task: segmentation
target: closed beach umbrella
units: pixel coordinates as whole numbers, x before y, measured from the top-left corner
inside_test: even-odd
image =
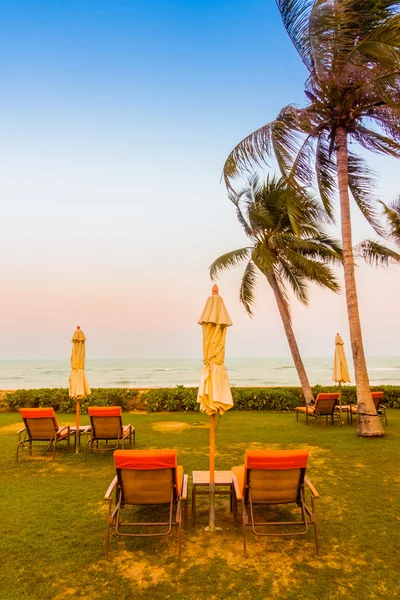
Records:
[[[233,325],[222,298],[218,295],[218,288],[215,284],[212,289],[212,294],[208,299],[198,322],[202,326],[203,340],[203,366],[199,388],[197,401],[200,405],[200,411],[210,415],[210,502],[209,531],[215,531],[215,417],[217,413],[221,415],[234,406],[227,373],[224,363],[225,351],[225,343],[227,327]]]
[[[86,338],[82,330],[78,326],[73,335],[72,342],[71,365],[71,372],[69,380],[69,397],[76,399],[76,436],[75,451],[79,453],[79,432],[80,410],[80,400],[86,397],[91,393],[84,370],[85,364],[85,342]]]
[[[338,332],[335,338],[335,349],[333,371],[332,377],[333,381],[339,383],[339,396],[340,418],[342,424],[341,410],[342,404],[342,397],[341,384],[343,383],[350,382],[350,377],[346,358],[344,350],[344,343],[341,337]]]

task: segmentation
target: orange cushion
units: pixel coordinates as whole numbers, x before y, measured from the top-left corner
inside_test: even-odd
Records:
[[[297,411],[306,413],[307,411],[309,414],[313,414],[315,412],[315,408],[312,406],[308,405],[307,407],[303,406],[299,407],[295,407],[296,412]]]
[[[245,485],[245,467],[246,466],[242,465],[240,466],[236,466],[232,468],[232,473],[237,477],[239,489],[241,494],[242,495],[238,496],[238,500],[241,500],[243,497]]]
[[[176,450],[116,450],[114,453],[114,463],[116,468],[135,469],[142,470],[173,468],[177,467],[177,454]]]
[[[251,450],[247,450],[245,456],[245,467],[253,469],[261,469],[276,470],[289,469],[306,468],[309,454],[307,450],[279,450],[273,451]]]
[[[19,409],[21,415],[23,419],[38,418],[53,418],[55,423],[55,427],[59,430],[59,426],[57,422],[55,413],[53,407],[47,408],[31,408]]]
[[[385,392],[379,391],[377,392],[372,392],[372,398],[379,399],[383,397],[384,393]]]
[[[55,417],[54,409],[52,407],[48,408],[24,408],[20,409],[20,413],[23,418],[42,418]]]
[[[316,401],[319,400],[338,399],[339,399],[339,393],[319,393],[317,396]]]
[[[88,407],[88,412],[89,416],[122,416],[122,412],[121,407],[117,406],[113,406],[109,407]]]
[[[181,466],[177,466],[176,469],[176,474],[177,496],[179,497],[181,495],[183,479],[183,467]]]

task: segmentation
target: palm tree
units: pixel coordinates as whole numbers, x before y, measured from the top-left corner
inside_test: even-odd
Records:
[[[339,191],[346,298],[357,391],[358,411],[358,433],[363,436],[382,436],[384,432],[372,400],[364,352],[355,278],[349,192],[375,231],[382,233],[371,194],[372,184],[368,169],[362,158],[348,148],[349,140],[368,150],[400,158],[400,25],[399,2],[392,0],[276,0],[285,27],[309,74],[304,88],[309,104],[304,108],[289,105],[282,109],[277,119],[255,131],[236,146],[229,156],[224,167],[224,176],[229,190],[232,178],[253,166],[263,164],[269,155],[274,154],[281,171],[291,186],[310,185],[315,174],[319,192],[328,216],[333,220],[333,201]],[[290,217],[294,225],[298,216],[294,205]]]
[[[240,288],[240,299],[251,317],[257,270],[265,276],[274,293],[293,359],[307,404],[313,401],[312,390],[300,354],[292,326],[288,293],[288,286],[303,304],[308,305],[308,291],[307,282],[311,281],[336,292],[340,289],[331,270],[326,263],[343,260],[339,243],[329,237],[318,223],[325,218],[322,206],[309,194],[299,189],[294,193],[283,178],[267,177],[265,184],[261,185],[257,176],[253,176],[246,187],[238,194],[232,191],[229,196],[236,208],[238,219],[252,244],[223,255],[214,261],[210,268],[210,274],[213,279],[217,277],[221,271],[231,268],[243,261],[247,261]],[[295,203],[299,216],[294,230],[290,217],[290,207]]]

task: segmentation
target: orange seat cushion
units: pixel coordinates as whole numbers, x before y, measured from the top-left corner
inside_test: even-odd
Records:
[[[143,470],[175,468],[177,465],[177,454],[176,450],[116,450],[114,453],[114,463],[116,468]]]
[[[117,406],[113,406],[109,407],[88,407],[88,412],[89,416],[122,416],[122,412],[121,407]]]
[[[20,411],[22,418],[54,418],[55,414],[54,410],[51,406],[50,408],[21,408]]]
[[[304,413],[308,412],[309,413],[307,414],[312,414],[315,412],[315,408],[312,406],[304,407],[306,406],[302,406],[300,407],[295,407],[295,410],[300,412],[304,412]],[[308,411],[307,410],[308,408]]]
[[[307,450],[279,450],[273,451],[251,450],[247,450],[245,456],[245,467],[251,469],[257,469],[278,470],[291,469],[306,468],[309,454]]]
[[[232,468],[232,473],[237,477],[240,494],[241,495],[236,498],[240,501],[243,497],[245,485],[245,467],[246,466],[242,465],[240,466],[236,466]]]
[[[59,426],[57,422],[55,413],[53,407],[47,408],[26,408],[18,409],[23,419],[42,418],[50,418],[54,419],[55,425],[58,430]]]
[[[316,400],[320,399],[321,400],[335,399],[339,399],[339,393],[319,393]]]
[[[176,488],[178,498],[181,495],[184,471],[182,466],[177,466],[176,469]]]

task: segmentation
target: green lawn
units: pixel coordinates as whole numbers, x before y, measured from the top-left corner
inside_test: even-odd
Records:
[[[242,462],[245,448],[309,448],[310,454],[308,474],[321,496],[318,501],[321,535],[321,556],[315,557],[312,533],[304,537],[257,539],[249,532],[248,539],[249,559],[243,560],[241,530],[233,525],[226,496],[217,499],[217,523],[223,530],[211,535],[203,530],[207,522],[207,498],[199,496],[196,528],[190,524],[184,535],[183,558],[181,566],[176,557],[175,536],[157,539],[125,539],[112,537],[109,562],[104,559],[104,539],[106,516],[103,496],[114,474],[112,454],[93,454],[86,463],[83,454],[77,455],[58,450],[55,462],[42,457],[31,458],[25,451],[19,463],[15,463],[16,431],[22,421],[17,413],[0,415],[0,438],[1,482],[0,505],[2,528],[0,540],[0,599],[35,600],[84,598],[93,600],[154,599],[221,599],[236,598],[249,600],[314,598],[393,599],[400,597],[399,559],[400,533],[400,410],[388,410],[389,424],[384,438],[367,440],[356,437],[355,426],[305,425],[304,420],[297,422],[294,414],[232,412],[225,415],[217,427],[217,469],[227,469]],[[196,469],[207,469],[208,418],[198,413],[124,414],[124,422],[136,424],[136,448],[177,448],[180,463],[189,474]],[[70,415],[60,415],[60,424],[74,423]]]

